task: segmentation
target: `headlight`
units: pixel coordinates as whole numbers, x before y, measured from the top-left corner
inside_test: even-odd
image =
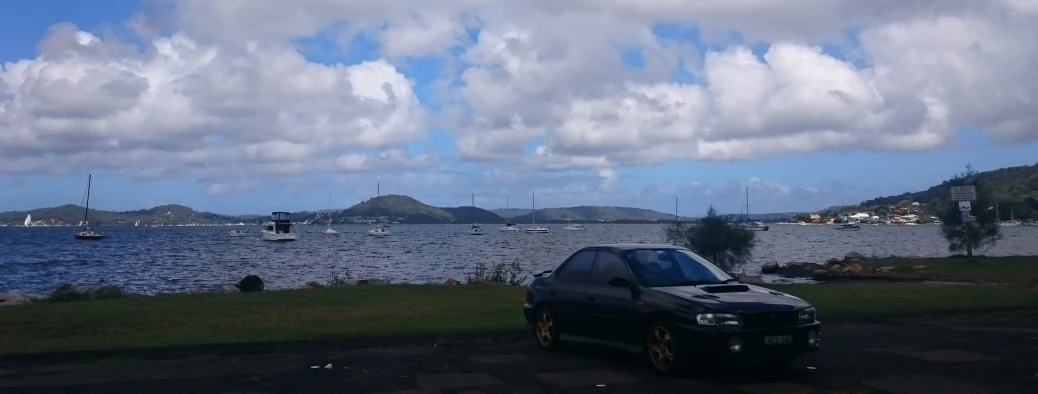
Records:
[[[699,325],[710,326],[722,326],[737,327],[742,325],[742,320],[740,316],[733,314],[725,314],[705,313],[696,315],[696,320]]]
[[[814,307],[809,307],[799,312],[798,319],[799,323],[813,323],[816,319],[816,311]]]

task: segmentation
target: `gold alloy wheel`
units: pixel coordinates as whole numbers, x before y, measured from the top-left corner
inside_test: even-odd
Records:
[[[537,326],[536,331],[538,340],[541,345],[546,347],[552,344],[553,336],[552,338],[553,330],[553,320],[549,313],[545,312],[541,312],[538,316]]]
[[[655,367],[660,370],[667,370],[673,365],[674,357],[674,353],[673,338],[667,329],[662,326],[655,326],[649,339],[649,346],[650,358]]]

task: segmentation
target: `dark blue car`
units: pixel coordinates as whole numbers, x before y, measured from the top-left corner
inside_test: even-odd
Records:
[[[685,248],[667,245],[627,244],[586,247],[573,254],[556,269],[536,275],[527,288],[524,317],[531,326],[537,345],[546,350],[555,350],[565,341],[573,340],[611,344],[645,353],[656,371],[665,375],[672,375],[697,360],[716,360],[719,355],[727,359],[754,359],[785,369],[797,356],[817,350],[821,325],[812,306],[802,299],[762,287],[744,284],[705,258]]]

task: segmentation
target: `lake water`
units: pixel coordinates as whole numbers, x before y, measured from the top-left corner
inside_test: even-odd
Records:
[[[324,226],[295,226],[300,240],[288,243],[271,243],[258,240],[259,227],[249,227],[246,238],[230,238],[227,232],[235,227],[137,227],[105,228],[107,238],[101,241],[73,241],[70,228],[48,227],[30,228],[0,227],[0,291],[17,290],[47,294],[64,281],[79,285],[118,284],[132,292],[147,294],[170,291],[216,290],[234,283],[249,273],[259,275],[270,289],[299,287],[309,280],[323,282],[348,270],[354,278],[440,283],[451,277],[461,280],[476,263],[510,262],[518,257],[530,273],[553,268],[579,247],[603,243],[661,243],[664,225],[588,225],[584,232],[564,232],[561,225],[552,225],[550,234],[500,233],[495,226],[486,226],[486,236],[466,236],[467,225],[393,225],[393,235],[384,239],[366,236],[368,226],[335,226],[344,233],[338,237],[323,236]],[[762,263],[797,261],[819,262],[854,251],[867,255],[946,256],[947,247],[937,226],[863,226],[860,231],[836,231],[828,226],[772,225],[769,232],[759,232],[754,262],[743,269],[754,274]],[[1003,241],[983,253],[989,255],[1038,255],[1038,227],[1003,228]]]

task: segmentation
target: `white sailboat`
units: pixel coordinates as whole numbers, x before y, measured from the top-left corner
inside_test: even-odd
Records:
[[[520,229],[513,223],[509,220],[506,219],[506,223],[504,227],[500,228],[499,231],[504,232],[520,232]],[[509,210],[509,199],[510,198],[506,197],[506,212],[510,211]]]
[[[27,216],[24,221],[24,226],[27,227],[32,226],[32,221],[31,214],[27,214]]]
[[[749,204],[749,200],[748,187],[746,187],[746,193],[744,203],[745,217],[744,215],[743,222],[738,225],[751,230],[760,231],[768,231],[770,227],[759,221],[750,221]]]
[[[104,238],[104,234],[95,230],[89,226],[89,209],[90,195],[92,179],[92,175],[88,175],[88,183],[87,187],[84,217],[83,224],[83,228],[79,231],[73,233],[74,239],[81,240],[99,240]]]
[[[329,209],[328,216],[328,228],[324,231],[324,235],[332,236],[336,236],[340,235],[340,232],[335,230],[331,228],[332,220],[332,215],[330,206],[331,206],[332,197],[330,194],[329,198],[328,211]]]
[[[533,211],[531,214],[531,223],[532,227],[526,228],[524,232],[531,233],[549,233],[549,228],[542,226],[536,226],[536,222],[535,217],[536,217],[535,198],[535,192],[532,192],[532,205]]]
[[[483,235],[484,233],[481,227],[473,220],[472,226],[469,232],[467,233],[470,235]],[[474,194],[472,194],[470,203],[472,208],[475,208],[474,201]]]
[[[368,236],[383,237],[391,235],[391,232],[388,225],[382,225],[380,222],[381,220],[379,208],[380,192],[380,182],[377,186],[377,195],[375,200],[376,206],[376,210],[375,227],[367,232]]]

